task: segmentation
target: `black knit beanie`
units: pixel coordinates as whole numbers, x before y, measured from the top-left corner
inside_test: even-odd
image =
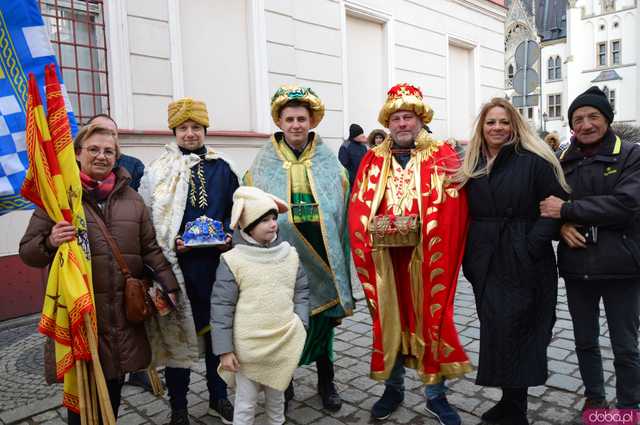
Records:
[[[576,97],[574,101],[571,104],[568,111],[568,116],[570,128],[573,129],[572,118],[573,113],[580,107],[589,106],[596,108],[602,113],[610,125],[613,122],[614,112],[609,102],[605,93],[596,86],[592,86],[583,93]]]
[[[363,128],[359,125],[354,123],[350,125],[349,132],[349,139],[353,139],[358,136],[362,134],[364,134],[364,132]]]

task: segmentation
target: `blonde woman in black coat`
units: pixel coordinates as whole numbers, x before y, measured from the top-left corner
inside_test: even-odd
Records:
[[[552,241],[561,226],[558,221],[540,217],[539,202],[552,194],[561,197],[569,190],[558,161],[549,146],[534,135],[525,121],[509,102],[501,98],[494,98],[482,108],[458,176],[468,191],[470,223],[462,271],[473,287],[480,324],[480,355],[476,384],[503,388],[502,400],[482,415],[483,424],[518,425],[529,424],[527,417],[527,387],[544,384],[548,376],[546,350],[551,338],[554,321],[558,279]]]

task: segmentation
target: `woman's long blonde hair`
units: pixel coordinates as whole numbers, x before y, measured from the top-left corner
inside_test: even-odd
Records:
[[[563,189],[569,193],[570,188],[566,181],[559,161],[550,147],[534,134],[521,115],[506,99],[496,97],[484,104],[474,126],[474,132],[464,156],[463,162],[454,179],[462,185],[466,184],[469,179],[477,178],[488,174],[490,170],[489,161],[485,161],[485,165],[478,167],[481,157],[487,159],[488,151],[483,132],[484,122],[489,111],[495,107],[501,107],[506,111],[511,127],[511,139],[508,143],[515,143],[515,150],[522,149],[532,152],[550,163],[553,167],[555,175]]]

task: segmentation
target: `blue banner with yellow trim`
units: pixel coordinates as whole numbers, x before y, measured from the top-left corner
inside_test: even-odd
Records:
[[[0,0],[0,215],[16,210],[33,208],[32,204],[20,196],[20,191],[28,166],[25,138],[26,114],[28,83],[28,74],[33,73],[36,77],[39,89],[43,94],[45,66],[50,63],[56,64],[56,71],[59,81],[63,82],[49,37],[49,32],[41,14],[37,0]],[[66,105],[73,134],[75,135],[77,127],[69,99],[62,85]]]

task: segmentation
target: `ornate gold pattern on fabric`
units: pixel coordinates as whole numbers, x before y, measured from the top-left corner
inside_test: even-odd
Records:
[[[442,284],[434,284],[431,290],[431,295],[432,297],[439,292],[440,292],[446,289],[446,287]]]
[[[328,250],[330,246],[328,239],[328,234],[322,210],[318,207],[318,212],[320,223],[320,228],[325,250]],[[329,263],[328,265],[323,261],[322,263],[326,265],[330,273],[336,294],[337,298],[333,303],[333,305],[345,305],[341,297],[336,281],[337,280],[335,272]],[[315,199],[318,200],[316,187],[312,173],[308,173],[308,180],[311,188],[311,192]],[[311,160],[304,160],[307,167],[311,168],[312,164]],[[347,316],[351,315],[353,311],[344,309]],[[323,309],[318,311],[323,311],[327,308],[321,308]],[[320,258],[319,254],[317,258]],[[313,311],[319,310],[317,309]],[[315,142],[315,135],[314,140]]]
[[[419,242],[420,236],[420,222],[416,214],[400,216],[376,215],[370,223],[369,221],[368,229],[373,239],[373,246],[377,248],[382,247],[392,247],[415,246]]]
[[[364,237],[361,232],[357,231],[355,233],[355,237],[362,242],[366,242],[365,238]]]
[[[311,193],[311,188],[308,177],[307,168],[312,168],[312,163],[310,159],[314,150],[314,139],[306,145],[300,157],[297,157],[285,141],[278,142],[278,150],[284,158],[283,167],[290,171],[291,188],[293,193]]]
[[[428,236],[438,225],[438,221],[436,220],[430,220],[427,224],[426,232]]]
[[[441,258],[442,258],[443,254],[442,252],[435,252],[435,253],[431,255],[430,259],[429,264],[432,265]]]
[[[288,220],[292,225],[292,229],[298,237],[308,248],[311,253],[316,256],[316,260],[325,270],[325,271],[333,276],[333,272],[329,266],[320,256],[313,247],[302,234],[294,223],[291,207],[287,213]],[[282,149],[282,145],[287,143],[279,143],[273,135],[271,141],[274,147],[276,153],[283,164],[288,162]],[[287,204],[292,206],[292,179],[290,167],[284,167],[288,170],[287,183]],[[304,150],[311,150],[315,149],[315,135],[313,139]]]
[[[428,124],[432,120],[433,114],[431,107],[424,102],[422,94],[419,89],[408,84],[398,84],[390,89],[387,94],[387,99],[380,111],[378,117],[378,122],[388,129],[389,125],[389,119],[392,114],[401,110],[411,111],[420,117],[424,124]]]
[[[202,209],[206,209],[208,205],[208,195],[206,189],[206,184],[204,172],[203,161],[200,161],[191,171],[189,179],[189,201],[192,207]],[[197,186],[194,177],[194,172],[198,178],[198,184]]]
[[[368,279],[370,278],[369,273],[366,268],[361,267],[357,267],[356,269],[358,273],[363,275],[364,276]]]
[[[402,215],[404,211],[411,210],[413,204],[418,198],[416,187],[416,176],[419,172],[417,169],[417,164],[415,160],[415,155],[412,156],[404,168],[392,157],[391,161],[392,169],[387,179],[386,190],[385,196],[391,209],[388,207],[386,213],[398,216]]]
[[[440,174],[438,171],[438,167],[434,165],[433,170],[431,177],[431,190],[436,190],[437,197],[434,201],[434,204],[439,204],[443,201],[444,197],[444,189],[445,179],[444,174]]]
[[[444,142],[433,139],[430,134],[425,129],[421,129],[416,137],[415,144],[417,153],[423,154],[418,158],[418,162],[422,162],[429,157],[440,148]]]
[[[371,166],[370,172],[371,176],[377,177],[380,173],[380,168],[376,165],[375,164]]]
[[[458,196],[458,189],[456,188],[447,188],[445,191],[448,196],[452,198],[457,198]]]
[[[422,264],[424,259],[423,254],[423,248],[422,237],[413,252],[410,264],[410,280],[412,292],[412,300],[414,304],[414,308],[419,311],[422,311],[424,303],[425,289],[423,278]],[[413,352],[417,357],[420,365],[422,364],[425,350],[425,345],[423,339],[417,336],[415,336],[416,341]],[[416,329],[420,330],[424,329],[424,314],[415,314],[416,324]]]
[[[308,143],[299,158],[296,156],[288,145],[283,141],[277,144],[279,154],[284,158],[283,168],[288,171],[292,194],[307,194],[312,195],[316,200],[312,190],[308,171],[312,166],[311,158],[315,149],[315,134],[314,139]],[[294,223],[310,222],[317,222],[319,219],[319,206],[317,202],[305,202],[292,197],[289,201],[290,213]]]
[[[438,342],[435,340],[433,335],[431,335],[431,352],[435,360],[439,359],[438,358]],[[432,316],[434,315],[432,314],[431,314]]]
[[[391,156],[390,146],[392,142],[389,136],[382,143],[373,149],[375,155],[384,157],[381,170],[376,167],[376,172],[379,172],[379,179],[377,184],[373,182],[374,176],[369,172],[367,180],[363,181],[359,195],[359,199],[361,199],[363,193],[370,189],[374,189],[374,195],[370,207],[370,215],[369,220],[372,220],[376,213],[385,194],[386,188],[386,184],[390,170]],[[366,206],[370,206],[368,202]]]
[[[366,228],[369,221],[369,218],[367,216],[363,215],[360,218],[361,225],[362,223],[365,228]]]
[[[418,215],[404,215],[405,211],[411,210],[418,197],[416,190],[417,166],[413,155],[405,169],[394,159],[389,148],[391,141],[387,141],[383,150],[377,150],[384,155],[383,168],[382,172],[376,165],[374,172],[369,174],[366,187],[375,187],[374,202],[369,201],[366,205],[379,205],[383,197],[387,200],[387,209],[380,215],[374,215],[378,207],[371,208],[371,216],[368,220],[368,224],[363,223],[372,237],[374,247],[389,247],[414,246],[420,241],[420,221]],[[381,174],[378,184],[373,183],[372,179]]]
[[[208,113],[206,105],[204,102],[195,100],[191,98],[187,97],[170,103],[168,106],[168,128],[173,129],[188,120],[191,120],[205,127],[209,127],[210,125]]]
[[[455,349],[449,344],[446,341],[442,340],[440,345],[442,346],[440,348],[441,352],[445,358],[449,356],[451,353],[455,351]]]
[[[300,157],[296,158],[296,162],[292,161],[291,157],[287,157],[287,151],[295,157],[291,151],[285,143],[279,143],[273,135],[271,141],[280,160],[284,163],[289,163],[287,180],[288,184],[287,191],[288,196],[287,203],[291,206],[294,181],[294,166],[301,162],[304,169],[304,174],[309,187],[309,192],[316,200],[318,199],[316,187],[312,173],[307,172],[313,165],[312,159],[317,145],[317,136],[315,133],[312,140],[308,143]],[[288,219],[292,226],[293,231],[303,243],[307,246],[309,250],[316,258],[317,263],[331,276],[334,286],[337,286],[335,272],[331,266],[324,261],[294,223],[293,215],[290,208],[288,212]],[[337,299],[323,305],[319,306],[311,311],[311,315],[316,315],[338,304],[344,305],[340,296],[340,291],[336,288]],[[330,245],[328,242],[326,226],[323,213],[318,207],[319,224],[324,245],[326,250]],[[295,185],[305,185],[300,180],[302,173],[296,177]],[[352,311],[346,311],[347,315],[351,315]]]
[[[369,298],[366,298],[367,302],[367,305],[372,315],[376,313],[377,309],[377,307],[375,301]]]
[[[425,244],[419,243],[413,249],[409,266],[410,304],[400,306],[395,289],[396,281],[390,254],[392,248],[373,244],[372,257],[376,273],[376,284],[378,308],[374,317],[381,324],[380,331],[384,349],[382,359],[378,358],[375,372],[370,373],[373,379],[383,380],[388,378],[397,356],[397,335],[400,334],[400,352],[405,355],[405,366],[416,368],[422,379],[434,384],[442,381],[443,377],[460,377],[472,369],[467,361],[444,363],[440,369],[424,362],[428,361],[425,355],[439,363],[447,354],[451,360],[458,360],[459,351],[450,351],[458,345],[445,342],[440,327],[445,319],[447,304],[446,284],[448,268],[443,261],[447,247],[442,246],[444,228],[439,227],[437,214],[447,198],[459,197],[457,191],[447,191],[447,169],[434,164],[431,158],[444,144],[433,139],[422,129],[415,140],[415,148],[411,150],[410,164],[403,171],[415,166],[414,180],[410,184],[412,190],[416,193],[415,198],[424,229],[420,230],[419,237],[427,239]],[[407,211],[416,212],[416,207],[412,200],[399,207],[399,200],[402,196],[390,196],[389,192],[398,195],[397,185],[408,182],[393,179],[396,163],[392,152],[393,140],[388,136],[382,143],[371,150],[376,162],[363,177],[353,199],[365,204],[368,199],[371,206],[368,212],[369,219],[365,228],[374,242],[376,227],[379,232],[385,223],[376,221],[381,214],[394,217],[407,215]],[[427,314],[415,314],[416,328],[426,335],[414,335],[400,326],[399,308],[419,309]],[[420,165],[432,167],[431,173],[420,174]],[[386,207],[384,211],[378,208],[384,200]],[[354,249],[354,257],[362,259]],[[369,281],[364,289],[369,292]],[[360,239],[354,233],[354,241]],[[362,280],[367,280],[361,272]],[[429,329],[425,329],[425,323],[429,325]]]
[[[380,322],[386,324],[382,329],[382,338],[384,342],[385,353],[384,354],[384,374],[388,377],[394,364],[401,347],[401,331],[400,314],[393,265],[388,249],[374,249],[372,252],[372,259],[376,268],[376,285],[378,297],[378,310],[380,318]]]
[[[431,282],[438,276],[444,273],[444,269],[440,268],[436,268],[431,271],[430,278]]]
[[[403,355],[403,362],[405,366],[414,369],[419,369],[424,356],[425,343],[416,334],[406,331],[402,331],[402,343],[401,352]]]
[[[429,251],[431,251],[433,247],[434,246],[442,241],[442,238],[439,236],[434,236],[429,240],[428,247]]]
[[[247,170],[242,180],[243,180],[244,185],[250,186],[254,186],[253,180],[253,176],[250,170]]]
[[[361,282],[362,287],[373,294],[377,293],[373,285],[367,282]]]
[[[271,113],[273,121],[277,126],[279,119],[281,110],[291,101],[297,101],[308,104],[312,112],[311,123],[311,128],[315,128],[320,123],[324,116],[325,110],[323,103],[311,88],[304,87],[296,85],[283,85],[276,91],[271,100]]]
[[[318,306],[314,309],[312,309],[310,315],[313,316],[318,314],[340,303],[339,299],[337,299],[329,302],[323,305]]]
[[[466,361],[462,362],[440,363],[440,372],[436,373],[423,374],[419,374],[424,384],[429,385],[437,384],[443,381],[443,379],[450,379],[462,377],[467,373],[471,372],[473,369],[470,362]]]

